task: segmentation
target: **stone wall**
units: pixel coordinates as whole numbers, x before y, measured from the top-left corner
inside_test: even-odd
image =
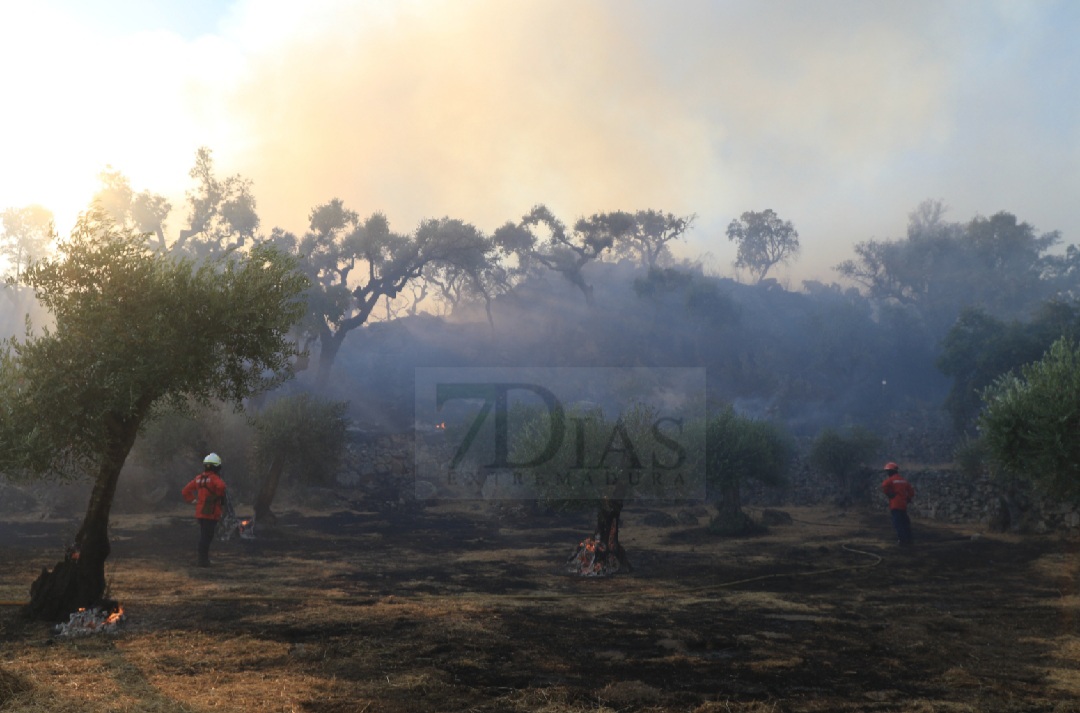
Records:
[[[912,516],[952,523],[967,523],[991,530],[1029,533],[1080,532],[1080,508],[1039,496],[1028,488],[1003,484],[986,475],[972,477],[948,466],[905,468],[902,473],[915,485],[918,494],[910,507]],[[440,495],[438,489],[422,481],[418,493],[414,470],[416,457],[413,434],[387,434],[353,431],[345,464],[338,478],[339,485],[360,489],[373,499],[399,505]],[[815,474],[806,465],[798,465],[788,485],[779,489],[750,484],[742,490],[744,504],[769,507],[834,503],[850,506],[858,502],[842,492],[836,481]],[[884,473],[868,472],[865,477],[865,504],[884,507],[884,497],[878,489]],[[424,438],[421,453],[441,451],[439,438]],[[446,463],[447,453],[437,453],[440,462]],[[475,497],[481,498],[485,495],[478,489]]]
[[[367,431],[350,430],[345,458],[337,478],[338,485],[359,490],[368,498],[380,506],[397,507],[409,504],[415,500],[413,438],[412,434],[385,434]]]
[[[1010,531],[1023,533],[1080,532],[1080,508],[1038,494],[1030,488],[1017,484],[1005,484],[985,474],[973,477],[947,465],[902,469],[902,473],[916,488],[916,499],[910,504],[909,511],[913,517],[958,524],[965,523],[996,531]],[[861,501],[867,505],[885,507],[885,499],[879,488],[885,473],[867,471],[859,497],[852,497],[844,493],[834,480],[816,474],[802,465],[783,488],[768,488],[752,484],[743,491],[743,500],[746,504],[767,507],[778,507],[794,504],[837,504],[845,506],[857,505]]]
[[[927,468],[904,473],[916,489],[917,495],[909,509],[913,516],[955,523],[975,523],[996,531],[1008,530],[1025,533],[1076,532],[1080,529],[1080,511],[1076,506],[1043,496],[1026,487],[1001,483],[987,475],[972,477],[956,470]]]

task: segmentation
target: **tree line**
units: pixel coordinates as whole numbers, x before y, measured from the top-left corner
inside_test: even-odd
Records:
[[[5,398],[0,420],[6,475],[93,472],[96,485],[81,529],[65,558],[36,582],[33,600],[42,616],[101,595],[110,507],[121,468],[138,436],[168,409],[190,410],[214,402],[252,404],[308,367],[309,350],[317,353],[313,389],[325,394],[340,356],[367,400],[388,414],[403,409],[410,368],[427,363],[548,363],[707,366],[713,440],[745,451],[705,453],[719,502],[738,522],[738,483],[750,477],[775,482],[793,451],[787,433],[817,438],[813,467],[833,472],[852,488],[854,463],[872,458],[876,440],[860,429],[879,430],[881,414],[933,401],[951,413],[958,435],[982,423],[1001,465],[1015,471],[1030,461],[1017,456],[1045,441],[1022,441],[1004,413],[1032,415],[1025,394],[1038,392],[1043,379],[1072,374],[1068,346],[1076,324],[1077,250],[1052,253],[1061,236],[1038,231],[1005,212],[960,223],[946,222],[943,204],[929,200],[912,212],[905,238],[860,243],[836,271],[863,289],[809,282],[796,294],[767,279],[770,269],[799,255],[798,232],[772,211],[747,212],[728,226],[727,237],[739,245],[735,267],[751,270],[753,285],[706,273],[701,263],[676,259],[670,247],[690,230],[695,218],[652,210],[600,213],[566,224],[542,204],[487,234],[470,223],[446,217],[423,220],[412,232],[400,233],[377,211],[365,218],[336,198],[310,210],[308,230],[299,236],[277,228],[262,235],[251,182],[241,176],[217,178],[209,149],[200,149],[192,170],[185,228],[168,238],[169,201],[149,192],[136,193],[123,175],[110,169],[71,237],[57,241],[50,213],[35,206],[4,211],[2,243],[13,287],[31,289],[48,313],[49,329],[5,344],[0,382]],[[301,409],[266,420],[267,442],[283,444],[313,412]],[[287,461],[281,448],[264,483],[267,508]],[[1053,468],[1071,483],[1072,451],[1062,450]],[[346,337],[366,326],[363,346],[345,350]],[[344,411],[335,406],[316,420],[341,425]],[[1046,377],[1035,363],[1050,348]],[[306,439],[336,438],[336,426]]]

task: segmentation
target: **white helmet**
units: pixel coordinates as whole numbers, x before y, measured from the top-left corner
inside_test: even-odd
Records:
[[[222,462],[221,458],[215,453],[210,453],[204,458],[203,463],[205,465],[221,466]]]

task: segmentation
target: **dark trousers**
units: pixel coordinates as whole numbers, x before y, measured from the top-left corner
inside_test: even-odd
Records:
[[[893,526],[896,532],[899,544],[904,545],[908,545],[912,544],[912,536],[910,520],[906,510],[892,509],[890,511]]]
[[[209,550],[215,534],[217,524],[216,520],[197,518],[200,528],[200,537],[198,545],[198,559],[200,564],[209,563]]]

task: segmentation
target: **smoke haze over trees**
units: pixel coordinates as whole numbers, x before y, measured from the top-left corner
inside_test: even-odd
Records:
[[[836,270],[850,285],[809,281],[795,291],[763,278],[777,261],[796,258],[800,246],[794,225],[770,212],[745,214],[730,236],[748,247],[744,266],[751,269],[758,284],[746,284],[708,269],[700,261],[676,260],[668,248],[693,228],[694,215],[679,216],[653,208],[596,213],[567,224],[542,204],[490,234],[454,217],[428,218],[410,232],[396,232],[381,212],[363,218],[337,198],[311,208],[308,231],[299,237],[277,227],[263,231],[251,182],[241,176],[218,179],[208,148],[197,153],[183,219],[172,218],[169,202],[150,192],[135,193],[119,170],[103,171],[97,202],[121,226],[143,232],[150,249],[199,260],[268,243],[293,256],[310,280],[307,315],[293,326],[292,337],[318,364],[281,392],[332,390],[334,398],[349,401],[349,416],[364,429],[399,431],[413,428],[413,369],[428,366],[695,366],[708,368],[708,398],[714,413],[731,406],[740,416],[776,422],[798,437],[813,438],[824,429],[858,426],[880,433],[905,414],[949,414],[960,429],[971,422],[981,405],[973,394],[1001,373],[1037,357],[1058,335],[1074,330],[1079,257],[1075,246],[1051,253],[1063,238],[1056,232],[1042,232],[1006,211],[952,223],[942,201],[925,201],[910,214],[907,234],[899,239],[866,240]],[[9,228],[8,245],[16,245],[16,231]]]

